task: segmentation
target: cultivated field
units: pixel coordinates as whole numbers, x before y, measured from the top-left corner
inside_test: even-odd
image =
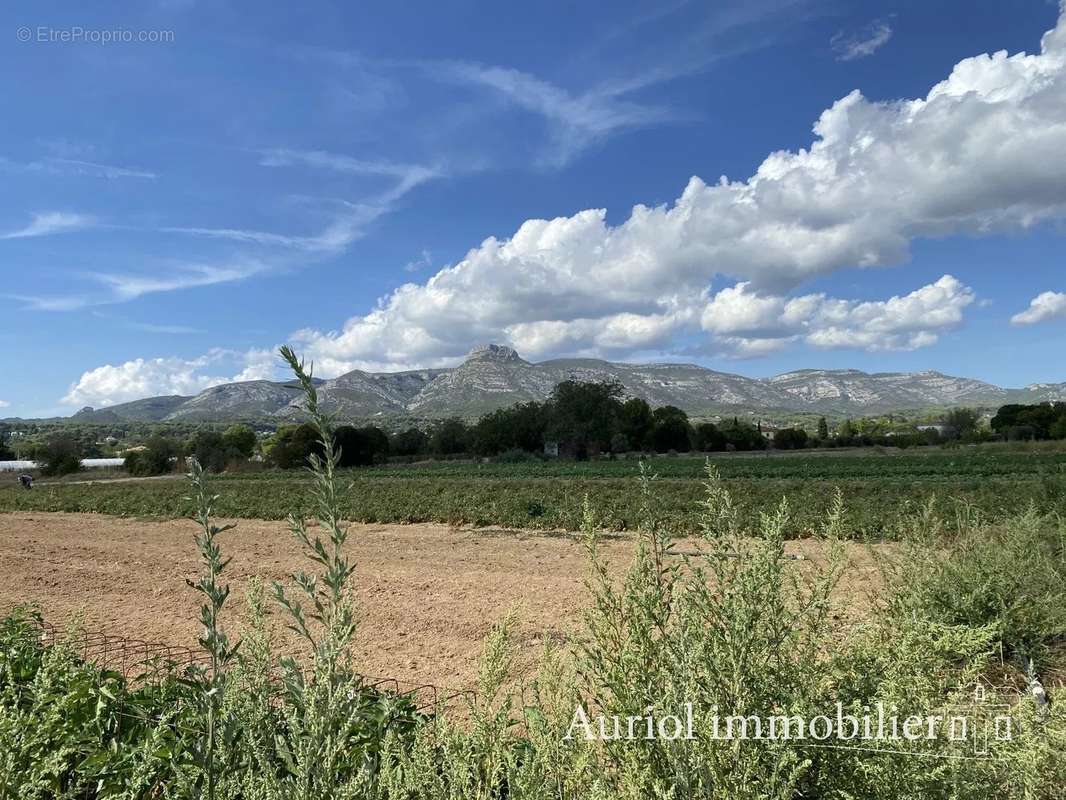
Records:
[[[89,629],[196,649],[210,667],[140,685],[47,640],[18,613],[0,621],[0,701],[9,709],[0,728],[0,779],[27,772],[53,740],[77,741],[56,767],[81,796],[110,780],[114,796],[158,796],[158,787],[185,787],[173,797],[197,796],[202,775],[217,776],[226,796],[249,796],[248,788],[314,786],[303,795],[272,789],[272,796],[332,797],[339,785],[373,800],[662,796],[662,786],[713,787],[714,796],[750,798],[754,779],[790,771],[774,797],[1005,797],[1058,799],[1066,782],[1066,717],[1059,699],[1066,678],[1063,521],[1066,455],[1047,449],[982,448],[940,452],[723,456],[706,476],[703,458],[656,458],[645,469],[660,478],[638,482],[635,462],[428,465],[340,471],[325,434],[326,459],[312,473],[242,472],[208,478],[193,464],[191,478],[68,480],[0,493],[0,608],[34,602],[54,624],[81,617]],[[834,708],[937,716],[969,700],[980,683],[1009,714],[1020,735],[990,743],[989,757],[972,757],[973,744],[943,735],[864,745],[719,739],[715,711],[820,715]],[[692,739],[638,742],[568,736],[578,706],[624,717],[657,709],[699,708]],[[363,680],[363,675],[470,692],[434,709]],[[287,585],[283,597],[245,600],[254,577]],[[279,519],[292,511],[304,520],[311,559]],[[972,710],[974,731],[988,730],[985,707]],[[352,632],[347,597],[354,601],[358,624]],[[340,519],[373,520],[345,531]]]
[[[352,583],[361,616],[354,649],[361,672],[410,682],[468,689],[476,678],[476,662],[491,627],[512,607],[518,610],[517,637],[528,657],[537,655],[546,636],[560,641],[580,629],[588,598],[584,583],[588,570],[584,549],[575,537],[464,529],[435,524],[355,526],[347,549],[357,568]],[[0,514],[0,561],[4,566],[4,580],[0,585],[0,609],[27,602],[38,603],[46,618],[60,624],[80,614],[87,628],[174,645],[196,647],[199,599],[184,582],[197,576],[202,566],[192,538],[196,525],[189,521],[147,522],[92,514]],[[250,576],[284,581],[307,563],[284,523],[244,519],[220,540],[226,554],[234,557],[226,572],[236,601],[225,617],[235,633],[245,614],[243,594]],[[857,544],[848,547],[848,568],[837,590],[838,616],[843,623],[864,617],[868,609],[868,594],[881,586],[874,550]],[[804,558],[791,562],[798,572],[808,572],[820,562],[823,551],[818,542],[790,542],[787,552]],[[619,571],[633,554],[630,540],[620,537],[603,543],[603,554]],[[273,630],[285,643],[291,642],[280,620]]]
[[[838,487],[847,495],[846,527],[852,537],[890,538],[898,522],[934,500],[941,514],[951,518],[961,513],[995,519],[1020,513],[1032,505],[1041,512],[1066,512],[1066,451],[1038,447],[1024,450],[997,445],[953,450],[780,454],[733,454],[711,458],[753,528],[758,512],[774,505],[786,494],[793,503],[789,535],[802,538],[818,525],[833,490]],[[341,480],[352,487],[341,502],[346,518],[368,523],[439,523],[545,530],[579,530],[584,496],[588,495],[603,527],[618,531],[633,530],[640,513],[640,496],[634,489],[639,467],[635,459],[578,463],[561,461],[508,464],[443,463],[358,469],[340,473]],[[30,492],[18,491],[13,481],[0,490],[0,511],[44,511],[85,512],[169,519],[188,515],[187,488],[182,480],[92,481],[92,475],[82,475],[75,482],[41,483]],[[311,509],[305,472],[264,471],[221,475],[211,480],[220,497],[216,511],[227,518],[284,519],[290,512],[307,513]],[[681,534],[696,533],[703,490],[704,457],[659,457],[648,460],[648,471],[656,476],[655,503],[672,530]]]

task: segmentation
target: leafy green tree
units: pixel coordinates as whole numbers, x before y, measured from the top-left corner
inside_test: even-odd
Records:
[[[622,403],[619,413],[619,430],[626,436],[632,447],[639,449],[647,447],[651,444],[651,435],[655,425],[652,411],[648,403],[644,399],[633,397]]]
[[[170,438],[155,436],[146,441],[145,449],[132,451],[126,455],[123,466],[130,475],[141,477],[164,474],[171,471],[174,459],[180,456],[180,448],[177,442]]]
[[[76,472],[81,469],[82,452],[77,442],[71,435],[61,434],[50,438],[42,445],[38,447],[35,455],[42,475],[51,476],[60,476]]]
[[[1059,421],[1066,418],[1066,403],[1060,402],[1055,403],[1045,402],[1031,405],[1009,404],[1001,407],[991,421],[992,430],[1008,439],[1016,439],[1033,438],[1038,439],[1059,438],[1052,433],[1052,429],[1059,430],[1056,426]]]
[[[653,413],[654,426],[652,434],[652,439],[654,447],[657,452],[666,452],[670,451],[687,452],[691,449],[692,429],[686,413],[678,407],[668,405],[655,409]]]
[[[382,462],[386,461],[390,453],[390,443],[388,435],[380,428],[371,425],[360,428],[360,432],[366,437],[371,455],[374,462]]]
[[[824,441],[829,438],[829,433],[827,421],[825,417],[820,417],[817,426],[817,436],[819,440]]]
[[[451,455],[469,452],[471,435],[469,428],[461,419],[455,417],[439,421],[433,428],[430,437],[430,450],[436,455]]]
[[[695,428],[695,445],[696,449],[702,452],[712,452],[724,450],[726,445],[726,439],[724,435],[715,424],[708,422],[699,424]]]
[[[384,432],[373,426],[359,428],[349,425],[337,427],[333,435],[334,445],[340,452],[339,465],[343,467],[366,466],[385,460],[389,452],[389,439]]]
[[[533,401],[525,403],[520,403],[506,410],[506,419],[511,428],[512,447],[531,452],[538,452],[543,449],[545,433],[547,428],[548,418],[546,404]]]
[[[206,472],[222,472],[230,459],[230,454],[227,450],[222,434],[216,431],[207,430],[197,432],[189,444],[188,454],[194,457]]]
[[[267,443],[264,449],[269,462],[282,469],[289,469],[307,466],[309,457],[312,453],[320,451],[321,447],[316,431],[311,425],[306,423],[299,425],[281,426]]]
[[[775,432],[774,437],[774,447],[778,449],[788,450],[801,449],[807,446],[808,442],[808,435],[805,430],[797,428],[785,428]]]
[[[841,440],[845,444],[849,444],[856,434],[855,427],[850,419],[845,419],[838,427],[836,433],[836,437]]]
[[[1066,412],[1052,424],[1049,430],[1050,439],[1062,439],[1066,438]]]
[[[338,467],[366,466],[373,463],[373,456],[367,438],[355,427],[351,425],[343,425],[336,428],[333,432],[333,440],[334,448],[338,455]]]
[[[472,433],[474,450],[481,455],[493,455],[511,450],[522,450],[528,452],[536,452],[542,450],[547,422],[547,416],[544,405],[536,402],[528,402],[497,410],[483,416],[474,427]]]
[[[979,415],[977,411],[971,408],[961,407],[950,410],[944,417],[944,423],[946,430],[946,435],[950,438],[966,440],[971,440],[976,437],[978,431]]]
[[[257,437],[255,431],[247,425],[241,424],[235,424],[227,429],[222,435],[222,442],[226,450],[241,458],[246,459],[250,458],[254,453],[257,441]]]
[[[619,399],[623,391],[622,384],[613,381],[589,382],[566,380],[556,386],[548,402],[550,422],[547,427],[546,436],[555,440],[579,459],[587,457],[590,452],[601,451],[608,447],[612,436],[618,429],[618,421],[622,404]]]
[[[740,451],[749,451],[766,449],[767,444],[766,439],[755,425],[734,418],[731,422],[724,424],[721,429],[726,441],[726,449],[732,449]]]
[[[390,452],[400,456],[413,456],[428,453],[429,449],[429,436],[423,431],[414,426],[394,435],[390,443]]]

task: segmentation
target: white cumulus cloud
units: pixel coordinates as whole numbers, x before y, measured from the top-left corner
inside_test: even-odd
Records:
[[[440,364],[461,356],[475,341],[507,341],[531,355],[570,352],[613,354],[668,347],[678,336],[699,333],[710,284],[731,285],[745,307],[731,309],[739,327],[745,314],[757,319],[809,280],[846,268],[888,267],[905,263],[914,238],[1026,229],[1043,221],[1066,219],[1066,18],[1065,13],[1034,54],[998,52],[964,59],[923,98],[877,103],[854,91],[820,114],[809,148],[771,153],[748,180],[708,182],[694,176],[674,203],[657,207],[636,206],[624,222],[609,226],[604,209],[591,209],[551,220],[529,219],[509,238],[491,237],[422,283],[406,283],[336,331],[301,330],[294,337],[325,369]],[[929,318],[923,328],[898,328],[891,322],[932,295],[947,298],[935,308],[955,325],[972,292],[946,278],[913,294],[876,304],[801,297],[787,310],[809,320],[804,337],[812,345],[911,348],[933,343],[942,317]],[[798,334],[761,330],[742,336],[712,330],[711,337],[744,339],[749,352],[765,352]],[[804,302],[817,308],[799,315]]]
[[[1029,325],[1057,318],[1066,318],[1066,293],[1046,291],[1031,300],[1029,308],[1014,315],[1011,320],[1012,324],[1019,325]]]
[[[789,298],[756,293],[747,282],[722,290],[712,297],[704,309],[701,320],[703,329],[713,333],[719,341],[746,355],[778,349],[789,342],[801,340],[810,345],[821,348],[852,347],[871,351],[892,350],[911,350],[934,344],[940,333],[962,325],[964,309],[976,300],[975,292],[953,276],[945,275],[937,281],[903,296],[894,296],[885,301],[860,301],[830,298],[821,293]]]
[[[194,395],[210,387],[224,383],[275,378],[278,362],[273,351],[253,349],[241,354],[217,348],[204,355],[189,359],[176,357],[138,358],[115,365],[104,365],[85,372],[70,388],[62,402],[69,405],[103,407],[157,395]],[[243,368],[238,373],[218,374],[221,367],[233,363]]]

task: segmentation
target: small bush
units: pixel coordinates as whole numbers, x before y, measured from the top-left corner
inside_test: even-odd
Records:
[[[962,625],[978,628],[991,625],[999,648],[1006,657],[1043,664],[1053,641],[1066,638],[1066,535],[1059,520],[1045,517],[1031,511],[995,525],[962,526],[962,532],[947,550],[926,531],[912,532],[906,537],[906,557],[892,571],[893,584],[902,588],[897,603],[909,612],[950,625]]]

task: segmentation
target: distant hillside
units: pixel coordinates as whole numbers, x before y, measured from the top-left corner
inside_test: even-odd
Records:
[[[1007,389],[976,380],[929,371],[916,373],[868,373],[857,370],[798,370],[762,380],[681,363],[630,364],[591,359],[558,359],[532,364],[512,349],[498,344],[475,347],[461,365],[450,369],[432,369],[390,373],[373,373],[356,370],[318,384],[321,404],[340,419],[410,416],[428,418],[455,416],[470,418],[518,402],[545,399],[560,380],[619,381],[628,395],[644,398],[654,406],[675,405],[694,415],[739,412],[805,412],[841,416],[963,405],[992,407],[1007,403],[1033,403],[1048,400],[1066,400],[1066,383],[1035,384],[1022,389]],[[89,422],[158,421],[298,420],[302,417],[300,390],[291,382],[253,381],[218,385],[191,398],[179,396],[154,397],[97,410],[82,409],[72,419]]]
[[[300,388],[292,383],[279,383],[262,380],[256,381],[222,384],[208,389],[177,406],[162,418],[168,421],[215,421],[221,419],[247,419],[273,416],[300,397]]]
[[[73,420],[95,423],[107,423],[145,421],[158,421],[165,418],[184,403],[195,399],[187,396],[175,395],[166,395],[137,400],[100,409],[85,407],[72,416]]]

